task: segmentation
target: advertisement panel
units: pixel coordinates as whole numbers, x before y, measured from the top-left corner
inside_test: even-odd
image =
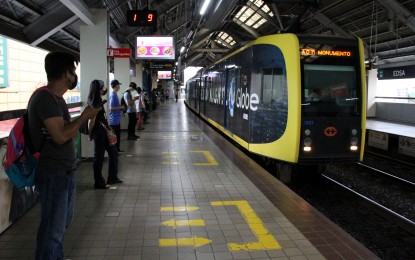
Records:
[[[137,36],[136,49],[136,59],[152,59],[175,60],[175,53],[173,37],[171,36],[161,36],[157,37],[141,36]]]

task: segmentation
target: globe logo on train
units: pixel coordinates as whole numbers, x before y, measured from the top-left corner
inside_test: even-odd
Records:
[[[248,92],[248,76],[245,74],[243,74],[242,79],[243,86],[238,88],[237,88],[235,92],[235,77],[233,77],[230,83],[229,93],[228,100],[228,107],[230,116],[233,117],[234,113],[235,106],[242,109],[246,110],[251,109],[249,110],[255,111],[259,108],[257,106],[259,103],[259,98],[257,94]],[[216,93],[211,93],[212,100],[209,101],[216,103],[215,100],[220,100],[214,98]]]

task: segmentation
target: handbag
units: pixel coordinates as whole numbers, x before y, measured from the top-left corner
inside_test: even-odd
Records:
[[[116,144],[117,142],[117,137],[112,128],[108,125],[106,125],[102,123],[100,123],[104,128],[106,131],[108,142],[109,146],[112,146]]]

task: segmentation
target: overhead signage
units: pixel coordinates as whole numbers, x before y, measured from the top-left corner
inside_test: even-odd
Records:
[[[386,68],[378,69],[378,80],[393,79],[402,79],[415,78],[415,65],[410,65],[412,66],[407,66],[390,68]]]
[[[352,52],[351,51],[343,50],[318,50],[311,48],[301,48],[300,51],[302,56],[327,56],[346,57],[350,57],[352,56]]]
[[[173,70],[173,68],[174,64],[171,62],[154,62],[154,61],[149,63],[149,67],[150,69],[167,70]]]
[[[129,48],[107,48],[107,57],[116,58],[130,58],[131,56],[131,49]]]
[[[136,59],[154,59],[175,60],[175,53],[173,37],[171,36],[161,36],[157,37],[143,36],[137,36],[136,49]]]
[[[0,87],[8,87],[9,83],[8,74],[8,66],[7,47],[7,39],[1,36],[0,37]]]

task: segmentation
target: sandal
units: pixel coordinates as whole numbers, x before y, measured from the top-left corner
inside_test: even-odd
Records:
[[[112,186],[109,184],[102,184],[98,185],[94,185],[94,189],[108,189]]]

